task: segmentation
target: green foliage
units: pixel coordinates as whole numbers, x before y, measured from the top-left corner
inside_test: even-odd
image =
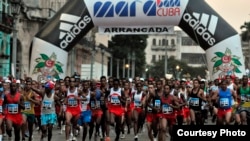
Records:
[[[108,45],[114,60],[113,61],[113,69],[112,67],[113,76],[120,78],[122,77],[122,71],[124,66],[122,60],[125,59],[127,64],[127,62],[128,58],[132,59],[132,54],[134,51],[135,55],[135,75],[138,76],[142,76],[143,70],[146,63],[145,54],[144,49],[145,51],[147,40],[148,35],[116,35],[115,37],[114,35]],[[119,75],[121,76],[117,76],[116,75],[117,69],[117,59],[121,60],[120,61],[119,70]]]
[[[168,72],[169,74],[173,74],[173,76],[176,76],[176,66],[178,65],[180,67],[181,73],[181,78],[183,74],[185,74],[189,73],[191,76],[191,78],[195,77],[199,75],[203,78],[205,78],[206,72],[205,74],[206,67],[192,67],[188,66],[186,62],[181,61],[177,60],[174,59],[174,57],[170,57],[168,60]],[[165,64],[165,60],[164,59],[155,63],[154,66],[149,66],[148,75],[152,76],[153,77],[163,77],[165,76],[164,71]]]

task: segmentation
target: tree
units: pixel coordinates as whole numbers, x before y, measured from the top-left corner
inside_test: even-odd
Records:
[[[178,65],[180,68],[181,74],[181,78],[183,74],[188,74],[188,72],[191,76],[191,78],[195,77],[199,75],[203,78],[205,78],[206,73],[205,70],[208,69],[204,66],[205,67],[191,67],[187,65],[188,64],[182,61],[178,60],[177,61],[174,57],[170,57],[169,59],[168,57],[168,73],[173,75],[174,78],[177,74],[176,66]],[[149,66],[148,73],[150,76],[155,77],[165,77],[164,70],[165,65],[165,60],[163,59],[154,64],[153,66]]]
[[[114,35],[108,45],[110,50],[112,50],[111,53],[113,55],[113,59],[120,59],[118,60],[122,61],[122,59],[131,59],[133,51],[135,54],[135,65],[136,63],[135,72],[135,76],[142,76],[143,70],[146,63],[144,49],[145,51],[147,41],[146,41],[148,36],[146,35],[116,35],[115,37]],[[113,63],[113,68],[112,72],[113,72],[112,76],[115,76],[119,78],[123,77],[122,76],[122,72],[124,65],[123,67],[121,62],[120,64],[119,68],[119,72],[120,76],[117,76],[116,75],[117,69],[117,63]]]

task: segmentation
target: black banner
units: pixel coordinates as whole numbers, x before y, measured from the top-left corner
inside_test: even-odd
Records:
[[[234,35],[238,34],[221,16],[217,13],[203,0],[189,0],[189,2],[186,8],[181,20],[179,24],[180,29],[181,28],[195,41],[205,50],[213,46],[219,42],[225,39]]]
[[[45,26],[43,26],[41,30],[37,33],[35,37],[39,38],[57,46],[62,49],[66,51],[68,51],[72,49],[77,42],[93,28],[94,26],[92,19],[86,6],[84,2],[84,0],[70,0],[59,10],[53,18],[49,20]]]

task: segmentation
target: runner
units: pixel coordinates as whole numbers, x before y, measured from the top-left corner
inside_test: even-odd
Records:
[[[20,133],[23,119],[22,118],[21,109],[25,109],[24,102],[24,100],[22,96],[18,91],[17,93],[17,85],[14,79],[12,83],[10,83],[10,93],[6,94],[4,99],[4,103],[6,110],[5,119],[6,117],[6,132],[9,137],[9,140],[12,140],[12,128],[14,128],[15,140],[15,141],[19,141],[20,139]]]
[[[143,119],[144,119],[145,113],[145,108],[144,108],[145,106],[143,102],[144,100],[145,95],[146,95],[142,89],[143,85],[141,83],[137,82],[136,85],[136,92],[134,93],[132,98],[134,107],[132,110],[132,118],[134,122],[134,132],[135,136],[134,139],[137,140],[138,140],[139,126],[140,126]]]
[[[190,113],[191,121],[191,125],[203,125],[204,123],[202,121],[201,116],[202,102],[205,101],[206,101],[204,94],[204,92],[200,87],[199,81],[200,80],[197,79],[193,80],[193,88],[189,93],[189,101]]]
[[[240,116],[241,124],[244,125],[249,125],[250,121],[247,120],[247,116],[249,116],[250,112],[250,86],[248,84],[248,78],[245,74],[242,78],[242,84],[238,89],[239,98],[237,99],[240,99],[239,106],[239,107],[236,114],[239,114]],[[239,122],[238,125],[240,124]]]
[[[158,125],[154,122],[156,118],[156,113],[157,111],[153,109],[155,109],[154,105],[156,105],[154,101],[155,99],[155,89],[153,84],[148,84],[148,94],[146,96],[146,106],[147,104],[146,111],[146,120],[147,124],[148,134],[150,141],[154,141],[158,140],[156,139],[157,133],[154,139],[155,132],[156,134],[157,132],[157,128],[153,128]],[[154,132],[153,131],[152,133],[153,129],[155,129]]]
[[[83,126],[83,132],[82,139],[83,141],[85,140],[87,136],[89,123],[91,122],[91,114],[92,114],[90,109],[90,105],[89,104],[91,96],[91,92],[89,88],[89,82],[87,81],[83,81],[82,84],[82,90],[81,90],[82,92],[80,96],[82,97],[81,106],[81,112],[80,116],[78,120],[78,125]],[[89,140],[91,140],[91,136],[89,136]]]
[[[85,100],[83,97],[80,97],[82,92],[81,91],[81,90],[76,88],[75,85],[75,78],[73,77],[71,77],[69,81],[69,87],[67,91],[67,97],[66,97],[64,102],[66,106],[65,119],[66,117],[66,128],[65,133],[66,137],[66,141],[70,140],[70,131],[74,129],[77,125],[77,122],[80,116],[81,110],[80,105],[80,101]],[[73,137],[72,140],[76,140],[75,133],[73,133]],[[73,127],[71,130],[71,126],[73,126]]]
[[[89,136],[90,136],[89,138],[91,139],[92,134],[94,130],[94,126],[95,128],[95,139],[96,141],[98,134],[99,136],[99,132],[100,124],[103,112],[101,108],[101,96],[102,98],[101,92],[99,88],[97,88],[97,82],[94,80],[90,82],[90,90],[91,94],[90,103],[90,107],[92,114],[90,125]]]
[[[123,84],[124,88],[123,86],[123,90],[126,98],[126,104],[124,104],[128,106],[126,107],[125,108],[125,121],[123,123],[122,130],[122,134],[121,138],[125,138],[125,135],[124,130],[126,124],[127,126],[127,134],[130,134],[131,123],[132,115],[132,109],[134,108],[134,104],[132,102],[132,96],[131,91],[132,91],[130,87],[130,83],[127,79]]]
[[[115,128],[116,136],[115,141],[117,141],[119,140],[122,124],[122,116],[124,116],[124,107],[122,107],[122,103],[124,103],[126,102],[124,93],[121,89],[119,85],[120,84],[119,79],[114,79],[113,86],[115,86],[110,89],[110,93],[108,97],[108,103],[109,117],[108,122],[109,124],[107,126],[111,125],[116,127]],[[106,140],[110,140],[109,133],[109,131],[107,131],[107,133]],[[106,129],[109,130],[109,128]]]
[[[4,127],[3,129],[4,124],[4,120],[5,116],[4,115],[4,104],[3,106],[4,102],[4,98],[5,96],[3,87],[1,81],[0,83],[0,141],[2,141],[3,137],[3,131]]]
[[[45,83],[45,90],[43,94],[41,94],[42,99],[41,112],[41,122],[42,130],[41,141],[43,141],[47,134],[48,136],[48,141],[51,141],[52,137],[52,133],[53,125],[56,124],[57,118],[55,107],[55,103],[60,104],[60,99],[55,93],[54,89],[55,85],[52,81],[47,81],[49,82]],[[59,113],[61,113],[60,111]]]
[[[234,101],[235,99],[236,101],[237,96],[235,92],[232,90],[228,88],[227,89],[228,80],[222,80],[221,84],[221,88],[213,95],[212,99],[214,99],[218,101],[218,106],[217,121],[217,125],[224,125],[224,122],[227,125],[229,125],[231,121],[232,113],[232,96]]]
[[[167,128],[168,126],[169,133],[171,137],[170,140],[171,141],[173,140],[173,136],[172,131],[173,125],[175,125],[176,121],[176,117],[175,110],[177,110],[179,108],[178,97],[175,96],[170,94],[171,90],[171,86],[167,85],[165,85],[164,88],[164,92],[162,96],[161,97],[161,111],[160,126],[160,130],[158,138],[158,141],[164,141],[166,140],[166,136]]]
[[[22,110],[23,121],[22,126],[22,141],[25,141],[25,133],[28,125],[29,141],[33,140],[32,139],[33,131],[33,127],[35,120],[35,112],[34,110],[35,104],[40,104],[40,102],[36,100],[35,95],[35,94],[32,89],[32,80],[30,79],[28,79],[25,84],[25,88],[23,92],[22,90],[22,95],[24,99],[25,109]]]

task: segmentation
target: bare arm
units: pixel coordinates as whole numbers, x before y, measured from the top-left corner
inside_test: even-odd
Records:
[[[198,97],[200,98],[205,102],[208,100],[206,98],[203,90],[199,90]]]
[[[21,96],[19,101],[18,104],[19,107],[24,110],[25,108],[24,104],[24,100],[23,96]]]
[[[37,88],[31,87],[31,88],[34,92],[38,94],[42,97],[44,97],[45,91],[46,90],[42,90]]]

